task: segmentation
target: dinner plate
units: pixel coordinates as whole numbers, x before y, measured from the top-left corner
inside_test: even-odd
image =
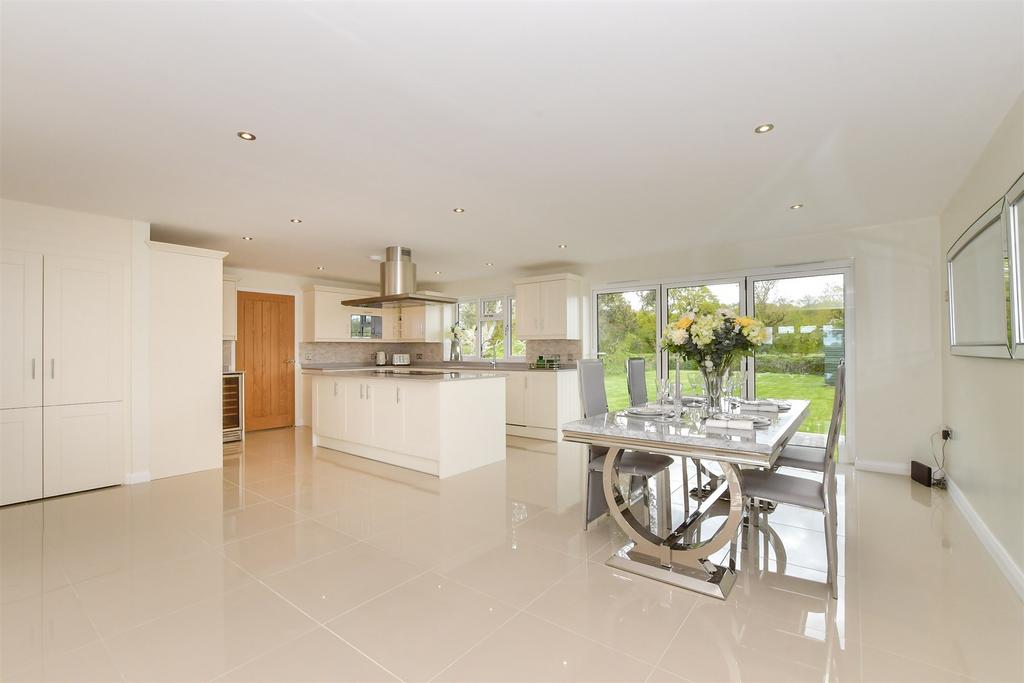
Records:
[[[646,417],[661,417],[669,414],[673,411],[670,407],[654,406],[638,406],[627,408],[625,412],[631,416]]]
[[[714,419],[730,421],[734,420],[751,421],[756,429],[763,429],[769,427],[773,421],[769,418],[748,413],[743,414],[733,413],[718,413],[713,416]]]

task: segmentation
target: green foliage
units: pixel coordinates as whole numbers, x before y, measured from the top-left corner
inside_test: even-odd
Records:
[[[758,354],[757,366],[760,371],[771,373],[792,373],[824,375],[825,359],[824,353],[779,353],[771,352]]]

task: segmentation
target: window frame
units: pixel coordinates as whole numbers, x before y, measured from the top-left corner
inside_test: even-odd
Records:
[[[480,361],[491,361],[492,356],[482,356],[482,348],[483,340],[480,330],[481,324],[486,321],[498,322],[503,325],[505,342],[503,355],[496,358],[502,362],[526,362],[527,355],[512,355],[513,346],[512,333],[512,315],[515,298],[514,294],[499,294],[473,297],[460,297],[455,306],[454,322],[460,322],[460,309],[462,304],[475,304],[477,309],[477,323],[475,335],[474,351],[472,355],[463,355],[461,360]],[[484,303],[500,299],[502,303],[502,313],[498,315],[486,315]]]

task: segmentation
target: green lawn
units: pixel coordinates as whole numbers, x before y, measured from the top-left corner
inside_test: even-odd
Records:
[[[801,427],[802,432],[826,433],[828,428],[831,415],[834,388],[825,384],[822,376],[774,373],[757,373],[757,394],[759,398],[802,399],[811,401],[810,413]],[[615,373],[606,372],[606,389],[610,410],[618,410],[629,406],[628,393],[624,371]],[[647,368],[647,385],[650,398],[654,401],[656,389],[655,373],[653,368]],[[689,384],[685,375],[682,379],[683,391],[689,393]],[[697,371],[684,371],[684,375],[688,374],[697,375]]]

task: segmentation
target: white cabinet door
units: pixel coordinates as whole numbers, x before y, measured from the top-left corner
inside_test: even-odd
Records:
[[[403,451],[406,444],[405,405],[402,393],[407,393],[405,383],[393,382],[375,382],[366,384],[371,388],[372,418],[374,422],[373,431],[374,437],[372,445],[384,449],[394,451]]]
[[[341,293],[318,291],[314,292],[314,341],[343,341],[351,338],[351,310],[340,305],[342,301],[353,297]]]
[[[403,406],[404,416],[405,445],[401,450],[407,453],[414,453],[418,456],[433,460],[440,460],[440,423],[439,414],[440,400],[441,382],[404,382],[399,397],[400,402]]]
[[[425,337],[425,320],[426,306],[419,306],[417,307],[406,307],[401,309],[401,338],[404,340],[414,340],[423,341]]]
[[[515,286],[517,334],[519,338],[528,339],[541,334],[541,283],[528,283]]]
[[[525,384],[524,388],[525,400],[525,424],[530,427],[557,428],[557,372],[523,372]]]
[[[314,377],[314,386],[313,425],[316,435],[337,439],[344,438],[345,429],[344,390],[340,380],[328,377]]]
[[[235,340],[237,337],[237,289],[236,282],[231,280],[223,280],[223,340]]]
[[[43,350],[44,405],[57,405],[117,401],[123,398],[124,385],[123,374],[126,354],[125,329],[124,267],[121,263],[98,260],[51,256],[47,256],[44,263]]]
[[[41,498],[43,494],[42,407],[26,408],[0,410],[0,505],[4,505]]]
[[[46,497],[122,483],[125,468],[124,455],[123,407],[121,401],[81,405],[53,406],[43,408],[43,492]]]
[[[42,406],[43,368],[43,256],[37,253],[3,250],[0,254],[0,352],[0,409]]]
[[[363,444],[371,444],[374,434],[372,394],[368,383],[352,380],[345,380],[342,384],[344,388],[344,403],[345,409],[344,432],[344,439],[350,441]]]
[[[525,425],[525,396],[524,392],[525,388],[526,372],[509,372],[506,377],[506,423],[521,426]]]
[[[546,337],[559,338],[566,338],[567,283],[563,280],[540,282],[540,305],[541,309],[539,334]]]

